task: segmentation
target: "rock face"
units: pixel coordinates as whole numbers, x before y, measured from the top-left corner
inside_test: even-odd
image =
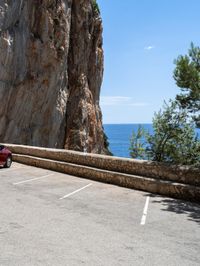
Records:
[[[0,0],[0,142],[6,142],[39,146],[61,148],[98,153],[106,153],[102,123],[102,117],[99,105],[99,97],[103,71],[102,28],[102,23],[93,0],[26,0],[4,1]]]

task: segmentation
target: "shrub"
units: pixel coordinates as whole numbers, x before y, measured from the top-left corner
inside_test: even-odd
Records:
[[[181,108],[179,106],[177,102],[170,101],[170,104],[164,104],[163,111],[161,110],[157,113],[155,115],[153,119],[153,127],[154,133],[150,134],[146,132],[140,128],[131,142],[131,152],[130,154],[132,158],[139,158],[144,157],[155,161],[172,163],[188,165],[200,165],[200,142],[198,138],[195,133],[195,125],[191,118],[189,117],[187,112]]]
[[[94,11],[98,14],[100,14],[100,11],[99,6],[96,0],[92,0],[92,4]]]

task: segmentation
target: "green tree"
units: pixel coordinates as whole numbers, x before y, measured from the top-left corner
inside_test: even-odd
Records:
[[[142,159],[146,159],[146,143],[145,139],[146,133],[144,129],[140,124],[136,133],[133,130],[132,136],[130,142],[130,149],[129,147],[131,157],[133,158]]]
[[[161,110],[157,113],[155,115],[153,119],[153,127],[154,133],[150,134],[140,129],[141,134],[135,134],[135,142],[132,140],[131,147],[131,153],[132,158],[138,158],[138,154],[134,149],[144,144],[144,137],[146,140],[145,148],[142,154],[145,157],[155,161],[172,163],[190,165],[200,165],[200,142],[197,137],[195,133],[195,125],[193,121],[188,116],[187,111],[179,107],[178,103],[175,101],[170,101],[169,104],[165,103],[163,107],[163,111]],[[133,147],[132,143],[135,143],[137,138],[137,142],[141,143],[134,146]]]
[[[182,55],[178,57],[175,61],[176,67],[174,71],[174,78],[176,82],[177,86],[181,87],[181,92],[176,98],[182,107],[192,113],[193,117],[196,122],[197,126],[199,126],[200,128],[200,49],[199,47],[195,47],[193,43],[192,43],[187,55],[183,56]]]

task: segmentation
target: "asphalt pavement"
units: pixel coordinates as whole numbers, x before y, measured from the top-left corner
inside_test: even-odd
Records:
[[[104,265],[108,266],[129,265],[162,265],[173,266],[177,265],[186,266],[200,265],[200,205],[188,202],[160,196],[107,184],[97,182],[47,170],[14,163],[10,169],[0,168],[0,266],[57,266],[86,265],[97,266]]]

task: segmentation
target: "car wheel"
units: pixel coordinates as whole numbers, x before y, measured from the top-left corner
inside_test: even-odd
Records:
[[[12,158],[9,156],[6,160],[5,166],[3,167],[8,168],[11,166],[12,162]]]

